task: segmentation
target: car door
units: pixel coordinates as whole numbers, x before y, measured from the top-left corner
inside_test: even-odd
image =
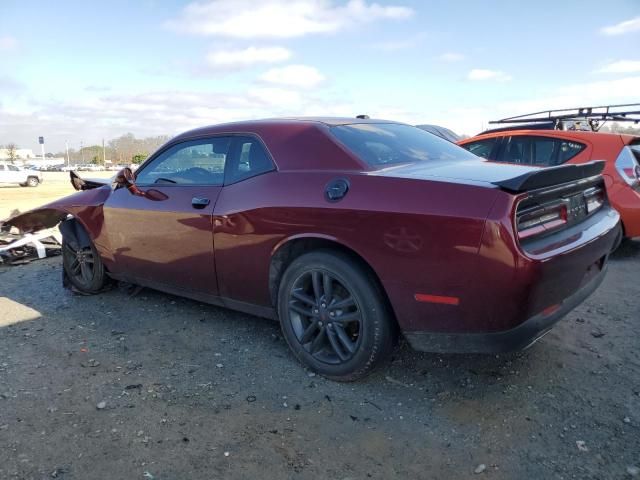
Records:
[[[214,260],[213,235],[213,210],[224,181],[224,169],[231,142],[231,136],[218,136],[185,141],[168,146],[145,163],[136,173],[136,185],[141,194],[134,194],[125,188],[116,189],[104,205],[104,223],[109,250],[112,256],[114,273],[137,282],[157,288],[212,295],[218,294]]]
[[[262,295],[269,291],[265,287],[265,276],[260,274],[268,265],[272,240],[262,234],[260,224],[261,218],[260,209],[269,204],[270,196],[262,200],[262,196],[269,191],[269,176],[275,169],[275,165],[266,147],[257,136],[239,135],[234,138],[225,173],[225,184],[214,210],[214,229],[216,264],[221,296],[230,299],[248,304],[268,304],[268,295]]]

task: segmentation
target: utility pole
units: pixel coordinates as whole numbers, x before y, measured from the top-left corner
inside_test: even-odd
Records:
[[[80,143],[81,159],[81,163],[84,164],[84,157],[83,146],[83,142],[81,139]]]
[[[66,157],[66,165],[69,166],[70,162],[69,156],[68,141],[65,141]]]
[[[103,166],[106,166],[106,155],[104,139],[103,137],[102,141],[103,155]]]

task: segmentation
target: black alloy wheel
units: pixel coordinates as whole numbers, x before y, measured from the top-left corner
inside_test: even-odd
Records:
[[[311,370],[331,379],[341,381],[353,381],[368,375],[390,355],[395,341],[395,325],[382,290],[372,273],[361,261],[345,253],[331,250],[316,250],[302,255],[293,260],[283,274],[278,291],[278,312],[283,334],[295,356]]]
[[[309,354],[320,361],[331,364],[336,364],[347,361],[352,358],[358,347],[362,328],[362,314],[353,295],[346,286],[326,270],[314,269],[305,272],[297,279],[290,293],[289,304],[289,318],[298,341]]]
[[[71,283],[79,290],[85,293],[96,293],[101,290],[104,285],[105,277],[104,267],[101,260],[94,247],[91,245],[87,247],[74,247],[70,243],[63,240],[62,248],[63,264],[64,269]]]

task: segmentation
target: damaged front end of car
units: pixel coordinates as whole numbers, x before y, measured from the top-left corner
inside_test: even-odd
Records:
[[[66,245],[77,251],[88,247],[100,237],[103,226],[103,205],[111,193],[113,179],[83,179],[72,171],[70,175],[71,184],[77,192],[73,194],[29,211],[15,215],[0,224],[1,231],[17,240],[24,239],[23,244],[31,239],[36,238],[39,232],[47,231],[57,227],[60,231],[62,248]],[[62,278],[65,286],[69,285],[68,279]],[[38,251],[38,257],[42,258],[47,255],[41,255]]]

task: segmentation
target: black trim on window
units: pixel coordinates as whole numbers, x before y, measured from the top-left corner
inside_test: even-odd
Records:
[[[193,141],[197,141],[222,137],[250,137],[255,139],[260,143],[270,162],[272,167],[270,170],[235,181],[227,184],[226,175],[228,161],[225,161],[225,177],[223,185],[217,185],[220,186],[231,185],[263,174],[278,170],[277,165],[272,154],[264,141],[258,134],[251,132],[220,132],[222,133],[197,135],[190,137],[171,140],[162,146],[141,164],[134,174],[136,176],[151,164],[159,157],[168,150],[180,144]],[[161,187],[196,186],[203,186],[194,184],[165,184]],[[235,142],[233,138],[229,149],[228,156],[231,154]],[[144,184],[143,186],[158,185],[154,184]]]

